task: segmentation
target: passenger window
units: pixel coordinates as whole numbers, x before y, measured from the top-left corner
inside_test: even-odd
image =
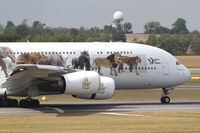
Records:
[[[176,65],[180,65],[180,62],[178,61],[176,61]]]

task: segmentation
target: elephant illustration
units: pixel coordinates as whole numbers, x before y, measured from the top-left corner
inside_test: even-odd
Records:
[[[2,68],[5,74],[5,77],[8,77],[7,68],[6,64],[3,59],[4,58],[8,57],[8,59],[9,57],[14,64],[16,61],[13,51],[8,47],[1,46],[0,49],[0,65]]]

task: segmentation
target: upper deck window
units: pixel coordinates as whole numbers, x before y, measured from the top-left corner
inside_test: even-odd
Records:
[[[176,65],[180,65],[180,62],[178,61],[176,61]]]

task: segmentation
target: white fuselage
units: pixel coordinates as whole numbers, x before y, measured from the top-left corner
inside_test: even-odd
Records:
[[[62,55],[62,60],[66,63],[61,67],[72,68],[72,61],[75,57],[77,60],[83,51],[87,51],[89,55],[90,59],[91,66],[95,58],[105,58],[114,53],[118,53],[122,56],[132,57],[138,56],[142,59],[141,63],[138,63],[137,68],[138,74],[137,74],[134,66],[132,72],[130,72],[128,63],[124,63],[123,68],[119,74],[118,69],[116,67],[117,73],[117,77],[112,71],[113,75],[110,75],[110,68],[102,67],[100,71],[105,76],[113,78],[115,82],[116,89],[137,89],[144,88],[142,89],[149,88],[167,88],[179,85],[184,83],[190,79],[190,73],[187,68],[183,65],[178,63],[177,59],[169,53],[161,49],[154,47],[146,45],[129,43],[0,43],[0,47],[8,47],[12,50],[16,60],[14,64],[10,58],[2,55],[2,60],[6,62],[6,65],[8,74],[11,73],[12,69],[16,66],[16,62],[20,62],[18,57],[22,54],[27,53],[33,54],[40,53],[46,56],[53,55],[54,57],[57,55]],[[1,84],[6,81],[5,74],[2,67],[0,74],[0,82]],[[0,55],[3,54],[7,54],[0,51]],[[93,71],[97,71],[96,69]]]

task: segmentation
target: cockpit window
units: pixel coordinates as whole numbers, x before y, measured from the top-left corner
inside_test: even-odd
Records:
[[[180,65],[180,62],[178,61],[176,61],[176,65]]]

